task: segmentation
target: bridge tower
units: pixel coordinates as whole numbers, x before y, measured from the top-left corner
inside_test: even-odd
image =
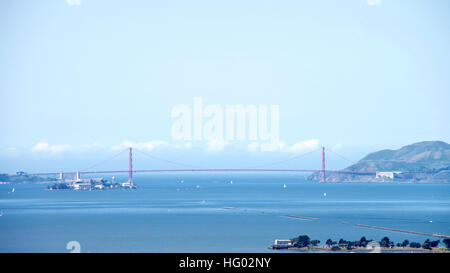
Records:
[[[325,182],[325,147],[322,147],[322,163],[321,178],[321,182]]]
[[[128,182],[130,183],[130,187],[133,187],[132,170],[132,149],[130,146],[129,151],[129,177]]]

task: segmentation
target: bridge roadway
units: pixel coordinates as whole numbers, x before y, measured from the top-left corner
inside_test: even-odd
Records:
[[[132,170],[132,173],[157,173],[180,172],[294,172],[311,173],[320,172],[323,170],[309,169],[264,169],[242,168],[202,168],[198,169],[158,169],[136,170]],[[359,171],[337,170],[325,170],[326,173],[356,174],[365,175],[375,175],[377,172],[363,172]],[[129,173],[129,170],[102,170],[100,171],[79,171],[78,174],[91,174],[124,173]],[[58,175],[61,173],[59,172],[48,172],[46,173],[30,173],[29,175],[43,176]],[[78,172],[74,171],[68,172],[62,172],[66,175],[74,175]]]

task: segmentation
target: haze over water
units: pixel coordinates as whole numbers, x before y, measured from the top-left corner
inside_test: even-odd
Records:
[[[136,190],[76,191],[44,191],[45,184],[0,185],[0,210],[4,213],[0,220],[0,252],[68,252],[65,245],[70,241],[80,241],[82,252],[266,252],[275,239],[287,239],[305,234],[324,243],[328,237],[336,241],[340,239],[356,240],[362,237],[379,240],[386,235],[397,243],[405,239],[422,243],[427,237],[417,235],[370,229],[341,223],[362,224],[430,233],[450,234],[450,191],[448,185],[442,184],[339,183],[322,183],[306,181],[303,176],[296,174],[220,174],[170,174],[140,175],[135,177],[135,182],[140,188]],[[319,218],[315,221],[291,218],[284,216],[286,214]],[[127,179],[116,177],[116,181]],[[232,210],[222,207],[236,207]],[[16,192],[10,193],[13,186]]]

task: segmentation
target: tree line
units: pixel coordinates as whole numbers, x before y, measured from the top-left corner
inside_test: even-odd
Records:
[[[401,247],[422,248],[431,250],[433,248],[439,246],[440,240],[431,241],[430,239],[426,239],[422,244],[417,242],[410,242],[409,240],[405,240],[400,243],[396,243],[387,237],[383,237],[379,243],[380,247],[386,248]],[[326,239],[325,245],[332,250],[339,250],[344,249],[351,250],[355,248],[363,248],[367,247],[368,243],[375,240],[368,240],[363,236],[360,240],[352,241],[348,241],[341,238],[339,241],[334,241],[331,239]],[[311,240],[308,235],[301,235],[291,240],[294,246],[299,248],[310,247],[314,247],[320,245],[320,240]],[[444,239],[442,242],[448,250],[450,248],[450,239]]]

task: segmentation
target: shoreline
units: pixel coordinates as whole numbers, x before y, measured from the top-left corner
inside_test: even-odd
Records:
[[[336,250],[332,250],[331,248],[324,246],[316,246],[314,247],[307,247],[301,248],[293,247],[281,249],[275,249],[269,246],[269,249],[275,251],[280,250],[285,251],[285,250],[297,252],[312,252],[347,253],[374,253],[373,249],[367,248],[355,248],[351,250],[344,249]],[[380,247],[380,253],[450,253],[450,250],[443,247],[432,248],[432,250],[422,248],[400,247],[396,247],[390,248]]]

